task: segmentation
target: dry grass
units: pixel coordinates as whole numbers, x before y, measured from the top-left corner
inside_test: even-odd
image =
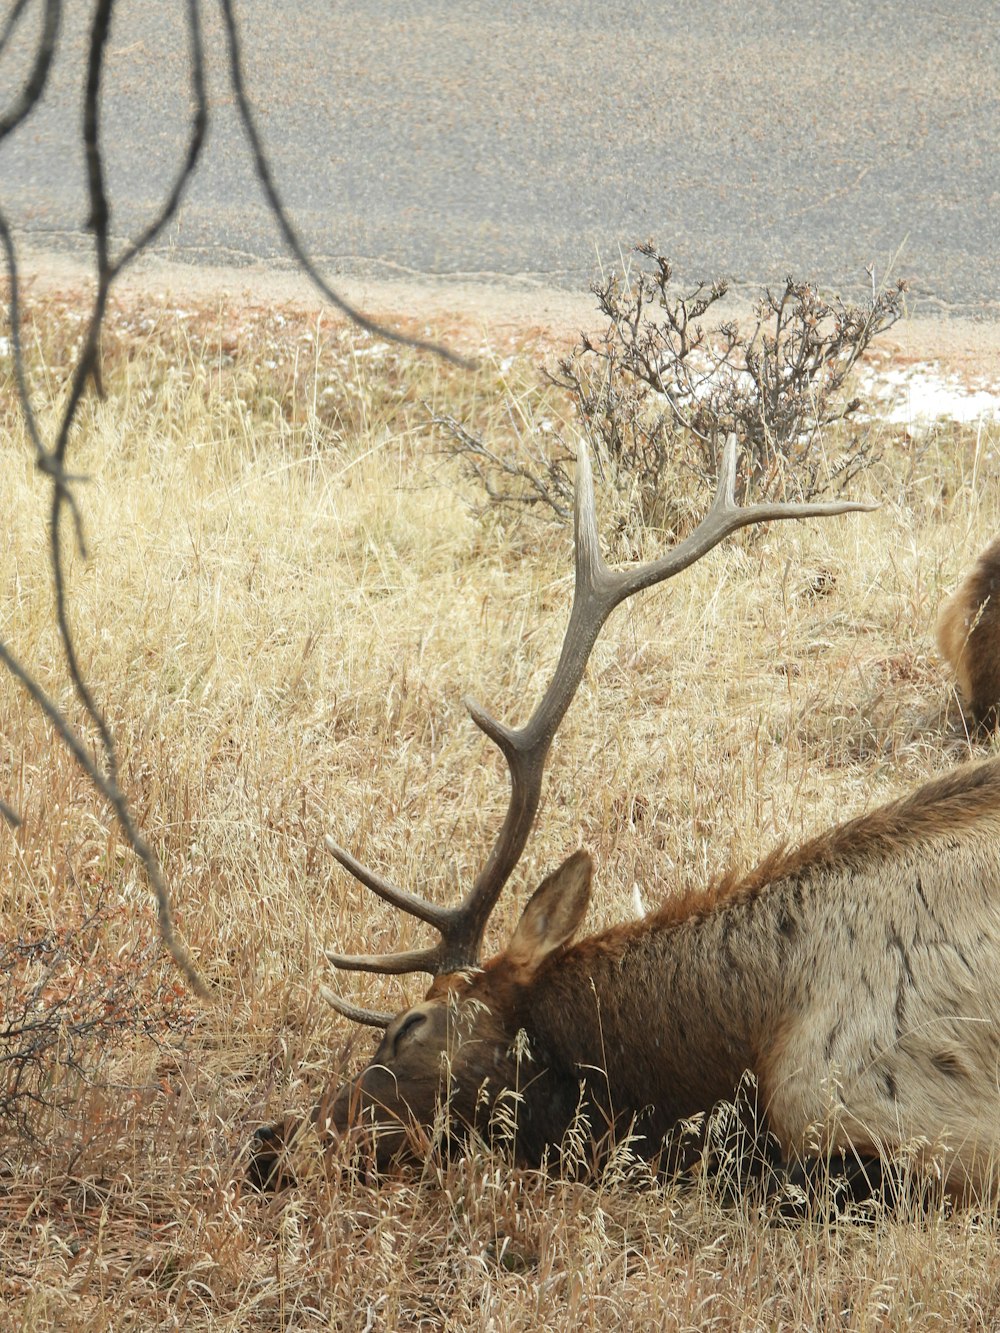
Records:
[[[641,1185],[613,1174],[597,1187],[518,1171],[483,1156],[374,1186],[344,1162],[316,1162],[290,1196],[265,1201],[242,1188],[243,1152],[254,1125],[286,1109],[308,1107],[326,1080],[369,1048],[319,1001],[323,945],[374,949],[411,943],[419,931],[358,891],[320,850],[325,830],[393,877],[444,898],[468,880],[496,827],[506,796],[501,766],[459,705],[466,691],[516,719],[552,666],[571,596],[568,535],[524,521],[475,518],[457,475],[439,462],[424,424],[430,411],[474,421],[502,448],[506,395],[558,420],[567,405],[538,383],[530,355],[486,355],[472,376],[392,350],[296,311],[143,303],[114,309],[105,342],[105,402],[88,399],[74,447],[92,559],[74,564],[72,598],[82,663],[120,739],[125,784],[167,867],[180,925],[218,1000],[202,1009],[173,994],[169,965],[150,961],[139,979],[164,1017],[160,1032],[95,1045],[81,1072],[55,1065],[28,1138],[9,1123],[0,1140],[0,1326],[21,1329],[988,1329],[1000,1326],[998,1221],[972,1213],[776,1225],[746,1204],[719,1203],[706,1183]],[[901,792],[966,753],[930,634],[939,597],[1000,526],[996,426],[982,432],[946,430],[919,446],[886,430],[884,467],[865,480],[883,506],[873,515],[776,528],[725,548],[611,621],[555,748],[540,827],[495,923],[493,943],[503,939],[529,886],[580,839],[598,854],[597,926],[628,915],[633,882],[652,900]],[[131,965],[151,927],[149,898],[103,807],[8,679],[0,681],[0,794],[24,816],[20,831],[1,831],[0,930],[4,938],[66,928],[101,900],[128,908],[101,918],[100,976]],[[1,634],[76,716],[58,661],[44,561],[44,488],[32,472],[4,360],[0,361]],[[31,311],[31,364],[45,415],[59,399],[80,318],[75,303],[51,298]],[[381,1006],[404,1004],[404,983],[358,979],[353,997]]]

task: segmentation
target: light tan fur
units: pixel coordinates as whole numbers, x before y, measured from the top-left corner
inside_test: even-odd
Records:
[[[896,847],[861,873],[849,865],[820,867],[803,882],[802,922],[787,961],[781,1013],[770,1014],[758,1071],[770,1125],[788,1153],[806,1154],[811,1143],[884,1153],[923,1143],[925,1156],[942,1151],[953,1186],[981,1188],[993,1177],[1000,1158],[1000,818],[995,810],[963,830],[933,832],[925,839]]]

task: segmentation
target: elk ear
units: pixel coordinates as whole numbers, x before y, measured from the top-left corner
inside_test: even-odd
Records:
[[[504,956],[519,968],[531,973],[555,950],[568,943],[580,924],[589,906],[593,865],[589,852],[580,848],[544,880],[527,904]]]

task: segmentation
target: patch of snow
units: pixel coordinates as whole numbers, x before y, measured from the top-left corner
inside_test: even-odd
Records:
[[[944,375],[938,367],[930,363],[919,363],[908,367],[890,369],[877,374],[868,371],[860,376],[860,389],[879,407],[879,416],[888,422],[919,428],[941,420],[949,420],[964,423],[1000,419],[1000,380],[989,384],[981,380],[978,385],[967,385],[958,375]]]

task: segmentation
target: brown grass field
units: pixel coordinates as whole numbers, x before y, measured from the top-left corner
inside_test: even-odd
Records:
[[[545,420],[572,438],[570,407],[537,373],[544,348],[528,338],[480,349],[475,372],[387,346],[311,312],[202,298],[184,305],[146,295],[113,305],[103,345],[105,399],[86,398],[71,453],[91,551],[72,563],[72,615],[84,670],[118,737],[124,785],[166,868],[180,930],[215,998],[192,1000],[159,947],[150,893],[102,802],[13,680],[0,679],[0,794],[24,819],[0,832],[2,1126],[0,1130],[0,1328],[15,1330],[559,1330],[1000,1329],[1000,1224],[992,1212],[930,1208],[831,1220],[783,1220],[761,1203],[725,1197],[711,1177],[652,1182],[624,1159],[587,1184],[574,1161],[543,1175],[481,1153],[375,1183],[349,1160],[302,1154],[300,1185],[265,1199],[243,1185],[247,1142],[259,1123],[310,1104],[329,1078],[363,1061],[373,1038],[332,1014],[318,993],[328,983],[375,1007],[402,1007],[420,980],[331,979],[321,951],[394,948],[417,942],[420,929],[366,896],[322,850],[325,831],[393,878],[445,900],[466,884],[492,839],[507,798],[502,764],[460,705],[467,692],[514,722],[531,706],[554,663],[572,592],[569,533],[516,513],[476,513],[480,497],[426,425],[434,411],[474,422],[500,450]],[[853,485],[880,509],[732,539],[670,585],[629,604],[609,622],[553,751],[539,825],[491,928],[497,948],[541,874],[582,841],[599,861],[594,927],[629,916],[637,883],[648,903],[887,800],[969,755],[949,682],[932,644],[937,603],[1000,526],[1000,426],[940,427],[920,439],[880,426],[883,462]],[[54,633],[46,553],[47,488],[35,472],[12,390],[10,356],[0,356],[1,636],[79,722]],[[29,305],[26,342],[43,425],[52,425],[80,334],[83,305],[51,293]],[[14,1087],[7,1055],[47,1013],[54,1039]],[[664,535],[631,528],[612,554],[654,552]]]

